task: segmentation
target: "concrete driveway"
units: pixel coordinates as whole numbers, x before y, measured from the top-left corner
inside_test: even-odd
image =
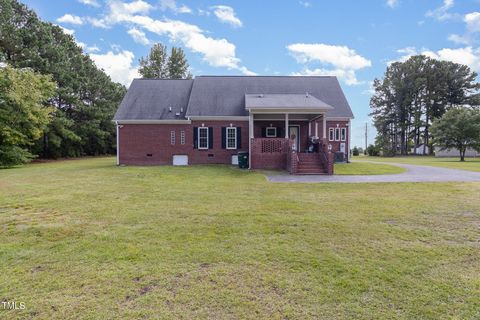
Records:
[[[372,163],[395,165],[406,169],[406,172],[397,174],[373,175],[335,175],[331,176],[323,175],[281,175],[267,176],[268,181],[273,182],[311,183],[383,183],[388,182],[392,183],[403,182],[480,182],[480,172],[474,172],[470,171],[444,168],[428,166],[393,163],[381,163],[372,161]]]

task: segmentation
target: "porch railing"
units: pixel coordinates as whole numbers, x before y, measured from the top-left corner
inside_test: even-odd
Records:
[[[289,139],[281,138],[253,138],[253,150],[257,153],[286,153],[290,148]]]

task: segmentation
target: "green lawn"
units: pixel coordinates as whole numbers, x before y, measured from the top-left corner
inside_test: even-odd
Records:
[[[411,156],[403,157],[399,156],[393,157],[376,157],[361,156],[357,157],[353,157],[353,161],[372,161],[390,163],[400,163],[422,165],[434,166],[450,168],[455,169],[459,169],[471,171],[475,171],[480,172],[480,158],[466,158],[465,162],[460,162],[458,158],[437,158],[430,156]]]
[[[300,319],[480,319],[480,251],[479,238],[480,216],[480,183],[312,184],[269,184],[262,174],[225,166],[159,167],[115,167],[113,157],[31,165],[0,171],[0,296],[3,301],[26,302],[26,310],[0,310],[1,319]]]
[[[380,164],[364,162],[353,162],[351,163],[336,163],[334,166],[334,173],[337,175],[371,175],[392,174],[396,174],[401,173],[406,171],[405,169],[397,166],[385,164]]]

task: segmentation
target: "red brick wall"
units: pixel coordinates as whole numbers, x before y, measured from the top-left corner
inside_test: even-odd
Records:
[[[345,143],[345,150],[346,156],[348,156],[350,147],[348,143],[349,131],[350,129],[348,125],[348,121],[327,121],[327,132],[326,130],[327,138],[327,143],[332,145],[332,152],[339,152],[340,150],[340,145],[341,143]],[[346,128],[346,140],[344,141],[330,141],[329,138],[329,129],[332,128],[337,128],[337,124],[339,128]]]
[[[291,143],[287,139],[283,138],[255,138],[251,140],[251,169],[262,169],[283,170],[287,168],[287,156],[291,148]],[[262,152],[262,142],[271,142],[277,140],[281,146],[277,152]]]
[[[179,125],[175,124],[131,124],[123,125],[119,130],[120,140],[120,155],[119,159],[120,164],[135,165],[153,165],[172,164],[173,155],[188,155],[189,159],[189,164],[205,164],[209,163],[230,164],[232,155],[236,154],[240,151],[248,151],[248,121],[192,121],[192,124]],[[222,149],[221,132],[221,127],[226,127],[231,125],[235,127],[241,127],[242,143],[240,150],[232,150]],[[213,148],[208,150],[199,150],[193,148],[193,127],[202,127],[202,124],[207,127],[213,127]],[[171,131],[175,131],[175,145],[171,145]],[[181,146],[181,131],[185,131],[185,144]]]
[[[189,155],[189,164],[202,164],[211,163],[230,164],[232,155],[237,154],[238,151],[248,151],[248,121],[192,121],[192,124],[179,125],[175,124],[132,124],[124,125],[119,129],[120,159],[120,164],[135,165],[153,165],[172,164],[173,155]],[[237,127],[241,127],[242,143],[240,150],[232,150],[222,149],[221,132],[221,127],[227,127],[231,125]],[[202,125],[213,128],[213,148],[209,150],[203,150],[193,149],[193,127],[201,127]],[[328,141],[328,128],[335,128],[337,124],[341,127],[347,127],[346,153],[349,149],[347,121],[327,121],[327,142],[332,145],[332,152],[339,151],[341,141]],[[291,121],[291,125],[300,125],[300,152],[304,151],[307,146],[308,136],[308,122],[302,121]],[[271,125],[281,127],[284,135],[285,121],[255,121],[254,132],[256,138],[261,136],[261,128]],[[175,131],[175,146],[170,143],[170,131]],[[185,131],[185,145],[180,144],[180,131]],[[318,123],[318,134],[321,138],[323,134],[321,119]],[[312,123],[311,132],[315,135],[314,123]],[[284,169],[286,163],[286,158],[282,165]]]

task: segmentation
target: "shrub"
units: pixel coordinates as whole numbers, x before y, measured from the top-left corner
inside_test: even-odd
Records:
[[[0,168],[7,168],[12,167],[16,165],[23,164],[29,162],[34,158],[30,152],[17,146],[0,146]]]
[[[366,151],[369,156],[379,156],[380,152],[379,148],[371,144],[367,147]]]
[[[359,156],[359,151],[357,147],[355,146],[352,151],[352,155],[355,156]]]

